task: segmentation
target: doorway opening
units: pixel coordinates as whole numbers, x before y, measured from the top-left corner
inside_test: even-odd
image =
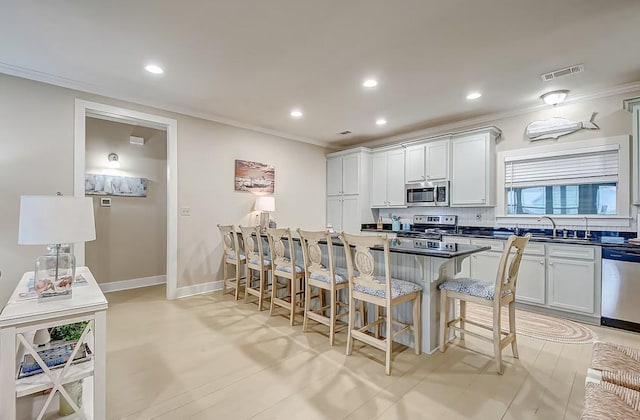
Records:
[[[166,295],[168,299],[175,299],[177,295],[177,157],[177,121],[173,119],[94,102],[76,99],[75,104],[74,153],[74,195],[80,197],[85,196],[86,149],[86,122],[88,117],[161,130],[166,132],[166,231]],[[85,245],[75,246],[77,264],[85,265]]]

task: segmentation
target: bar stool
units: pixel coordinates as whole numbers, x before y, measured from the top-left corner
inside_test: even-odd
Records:
[[[347,291],[349,285],[346,270],[342,269],[336,269],[334,264],[332,240],[331,235],[328,231],[305,231],[297,229],[301,242],[306,276],[303,332],[307,332],[308,320],[311,319],[322,324],[329,326],[329,343],[333,347],[336,329],[336,321],[340,318],[348,316],[348,303],[339,301],[339,291],[343,290]],[[311,309],[311,299],[315,297],[319,297],[317,309]],[[325,304],[324,295],[325,291],[329,292],[329,305]],[[319,293],[312,296],[312,287],[317,288]],[[320,247],[319,242],[326,242],[326,248]],[[345,309],[340,313],[340,307]],[[329,310],[329,316],[324,315]],[[327,261],[323,266],[322,261]],[[322,249],[326,249],[326,253]]]
[[[240,282],[244,278],[246,281],[246,276],[242,278],[241,273],[246,263],[246,255],[240,251],[239,243],[236,231],[233,225],[222,225],[218,224],[217,226],[222,237],[223,249],[224,250],[222,262],[223,266],[223,294],[227,293],[227,288],[231,288],[235,290],[234,296],[237,301],[239,298],[239,292],[240,286],[246,284]],[[235,268],[235,277],[228,277],[228,266],[232,264]]]
[[[349,315],[348,336],[346,354],[351,355],[353,348],[353,340],[356,339],[381,350],[385,351],[385,373],[390,376],[391,370],[392,342],[395,337],[413,330],[414,340],[414,348],[417,355],[421,354],[421,307],[422,287],[417,284],[391,277],[389,243],[386,235],[376,236],[361,236],[347,234],[343,232],[342,237],[346,254],[349,285]],[[359,328],[355,327],[355,300],[367,302],[377,306],[372,322],[368,323]],[[393,308],[402,303],[412,301],[413,324],[405,324],[392,319]],[[375,255],[382,260],[383,275],[375,275],[376,260]],[[380,330],[383,323],[385,327],[385,336],[380,338]],[[371,247],[381,248],[382,252],[371,253]],[[398,332],[393,332],[393,325],[398,325],[402,328]],[[373,326],[377,330],[373,336],[369,331]],[[384,315],[381,314],[380,308],[386,309]]]
[[[247,263],[246,262],[247,271],[245,291],[245,301],[248,302],[249,294],[258,297],[258,308],[261,312],[264,305],[264,301],[268,296],[268,272],[271,271],[271,260],[268,255],[265,255],[262,245],[262,239],[259,227],[251,226],[246,227],[240,226]],[[254,272],[258,272],[258,278],[254,277]]]
[[[440,311],[440,351],[444,352],[446,348],[450,329],[460,331],[462,340],[466,333],[493,343],[497,374],[503,374],[502,355],[502,350],[511,343],[513,358],[519,358],[518,353],[515,321],[515,300],[517,280],[521,260],[526,246],[532,234],[528,233],[523,237],[513,236],[509,237],[505,246],[498,268],[495,282],[491,282],[470,278],[457,278],[445,281],[439,285],[441,302]],[[489,326],[466,319],[466,302],[471,302],[479,305],[491,307],[493,311],[493,326]],[[509,314],[509,332],[503,332],[501,326],[501,306],[508,306]],[[455,298],[460,301],[460,316],[452,320],[448,319],[450,308],[449,304],[455,302]],[[465,329],[466,323],[491,331],[491,338]],[[514,250],[516,255],[511,256]]]
[[[270,315],[273,315],[274,308],[278,306],[289,310],[289,315],[290,325],[293,326],[295,322],[295,313],[303,311],[303,283],[305,274],[303,268],[297,265],[295,255],[294,244],[289,227],[279,229],[267,229],[267,234],[272,261],[272,284],[270,308]],[[288,243],[288,258],[286,255],[283,239],[286,239]],[[278,296],[279,290],[285,290],[285,295]],[[277,279],[285,279],[283,284]]]

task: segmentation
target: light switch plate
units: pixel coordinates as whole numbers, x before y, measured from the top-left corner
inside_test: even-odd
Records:
[[[180,210],[180,216],[182,216],[186,217],[191,216],[191,208],[189,207],[181,207]]]
[[[103,207],[111,207],[111,198],[105,197],[101,197],[100,200],[100,206]]]

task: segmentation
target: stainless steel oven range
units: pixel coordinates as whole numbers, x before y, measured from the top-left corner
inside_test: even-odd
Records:
[[[413,218],[412,230],[398,232],[397,236],[400,237],[435,240],[440,241],[443,235],[456,233],[457,225],[457,216],[453,215],[415,215]]]

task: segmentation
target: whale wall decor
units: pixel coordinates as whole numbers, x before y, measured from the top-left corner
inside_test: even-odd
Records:
[[[574,121],[566,118],[556,117],[545,120],[534,121],[528,124],[526,128],[526,135],[530,141],[546,139],[552,138],[556,139],[562,136],[570,134],[583,129],[600,129],[593,121],[596,114],[594,112],[589,120],[581,121]]]

